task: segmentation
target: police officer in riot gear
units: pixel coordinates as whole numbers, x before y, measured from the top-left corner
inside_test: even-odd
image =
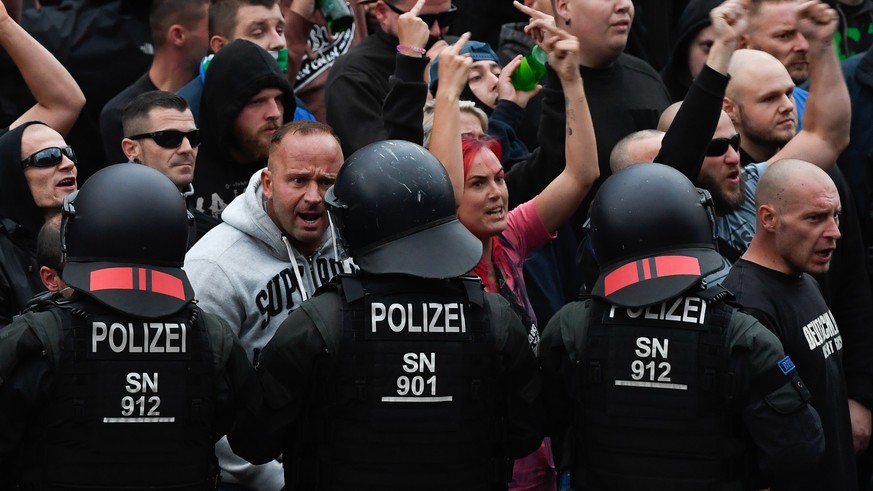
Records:
[[[229,430],[237,414],[236,403],[253,372],[239,343],[225,322],[200,310],[192,301],[194,294],[182,268],[190,220],[182,197],[169,179],[149,167],[119,164],[101,170],[64,202],[61,236],[64,257],[63,280],[76,291],[70,298],[51,297],[38,308],[15,319],[0,339],[0,488],[45,489],[206,490],[216,487],[215,441]]]
[[[233,450],[254,463],[265,462],[283,452],[287,489],[404,489],[505,489],[512,470],[508,459],[529,455],[542,441],[538,399],[540,383],[537,364],[520,321],[503,298],[483,292],[480,280],[463,276],[481,259],[481,243],[457,219],[452,185],[442,164],[422,147],[405,141],[383,141],[366,146],[347,159],[324,200],[361,272],[338,277],[290,315],[254,363],[266,398],[259,413],[229,436]]]
[[[704,277],[722,267],[723,261],[714,246],[710,197],[676,170],[659,164],[637,164],[617,173],[603,183],[590,210],[592,246],[602,270],[590,297],[567,305],[555,315],[544,332],[541,348],[545,401],[550,414],[548,434],[569,436],[563,463],[576,490],[747,490],[750,477],[743,471],[747,459],[755,458],[768,473],[789,472],[820,457],[824,444],[819,416],[808,403],[810,395],[777,338],[753,318],[727,303],[731,295],[721,287],[707,287]]]

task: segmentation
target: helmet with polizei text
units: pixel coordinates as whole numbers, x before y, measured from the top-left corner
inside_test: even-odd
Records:
[[[638,307],[658,303],[681,294],[699,285],[703,277],[722,268],[726,262],[717,251],[714,233],[714,216],[711,197],[707,191],[697,188],[679,171],[661,164],[637,164],[618,172],[607,179],[599,190],[590,207],[590,233],[594,254],[601,268],[601,273],[592,291],[594,295],[621,306]]]
[[[422,147],[411,142],[390,140],[373,143],[357,151],[345,161],[338,174],[335,183],[325,194],[325,203],[356,263],[363,271],[376,274],[397,273],[426,278],[451,278],[468,272],[481,260],[482,243],[457,220],[453,187],[444,167],[434,156]]]
[[[80,189],[66,198],[62,213],[61,236],[65,264],[62,274],[64,282],[112,308],[138,317],[155,318],[176,313],[193,298],[193,290],[182,267],[186,250],[189,227],[189,214],[183,198],[177,187],[163,174],[146,166],[128,163],[109,166],[95,173]]]

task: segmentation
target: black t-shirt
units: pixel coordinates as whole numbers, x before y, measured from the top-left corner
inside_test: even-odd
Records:
[[[780,338],[787,355],[791,357],[812,395],[811,403],[821,416],[826,442],[825,454],[817,466],[809,466],[806,472],[796,472],[789,475],[774,476],[770,486],[773,491],[786,490],[857,490],[857,484],[851,427],[848,409],[848,399],[842,365],[842,338],[836,323],[815,282],[809,275],[792,276],[740,259],[735,264],[723,284],[736,295],[736,300],[751,314]]]

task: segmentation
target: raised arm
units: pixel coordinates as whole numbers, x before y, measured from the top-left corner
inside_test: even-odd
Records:
[[[599,169],[595,135],[582,80],[579,70],[579,42],[577,38],[554,26],[553,22],[537,19],[530,24],[546,32],[542,46],[549,54],[549,63],[558,75],[564,91],[566,108],[565,169],[535,198],[537,213],[548,231],[553,232],[570,218],[599,176]]]
[[[467,82],[472,64],[470,56],[458,54],[470,37],[470,33],[464,33],[455,44],[445,49],[440,53],[439,72],[439,83],[435,98],[434,121],[431,139],[430,150],[446,168],[454,189],[456,207],[460,206],[464,190],[464,175],[460,128],[460,111],[459,106],[460,94]]]
[[[728,0],[711,11],[710,17],[714,31],[714,39],[704,68],[694,80],[686,96],[664,136],[661,148],[654,161],[677,168],[691,180],[696,181],[705,156],[706,149],[717,127],[727,84],[729,79],[727,75],[731,58],[747,25],[748,0]]]
[[[294,84],[302,63],[302,59],[306,52],[310,32],[320,14],[317,10],[315,0],[281,0],[280,5],[285,22],[285,29],[284,34],[288,51],[288,66],[286,74],[290,82]]]
[[[12,123],[10,127],[14,128],[25,122],[37,120],[45,123],[63,135],[67,133],[75,122],[85,102],[85,96],[73,78],[55,57],[21,27],[14,19],[10,17],[2,0],[0,0],[0,45],[9,55],[19,70],[28,88],[38,102]]]
[[[784,158],[799,158],[810,162],[826,170],[830,169],[843,149],[848,145],[851,116],[851,103],[833,42],[834,34],[838,25],[838,16],[836,11],[823,2],[816,0],[803,3],[798,9],[798,27],[809,43],[810,90],[804,114],[803,129],[768,161],[774,162]]]

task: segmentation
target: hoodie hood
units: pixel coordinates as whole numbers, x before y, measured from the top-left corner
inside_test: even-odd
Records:
[[[688,47],[695,36],[703,29],[711,24],[709,16],[710,11],[722,3],[722,0],[691,0],[682,13],[676,25],[677,38],[672,48],[670,58],[661,72],[661,76],[674,102],[683,100],[691,84],[692,79],[688,70]]]
[[[34,201],[21,164],[21,142],[24,130],[30,125],[44,123],[33,121],[21,125],[0,136],[0,217],[10,219],[22,227],[35,238],[44,222],[43,214]]]
[[[224,210],[222,218],[225,223],[261,242],[267,246],[273,256],[280,259],[289,260],[291,255],[282,241],[282,234],[280,230],[268,215],[265,208],[266,198],[263,191],[261,176],[264,170],[260,170],[252,175],[244,194],[231,202]]]
[[[247,40],[237,39],[220,50],[211,61],[204,84],[201,102],[199,123],[203,140],[198,157],[198,162],[201,157],[211,165],[232,164],[230,141],[236,117],[247,102],[264,88],[278,88],[284,92],[284,122],[291,121],[296,107],[292,86],[280,69],[278,63],[266,50]]]

